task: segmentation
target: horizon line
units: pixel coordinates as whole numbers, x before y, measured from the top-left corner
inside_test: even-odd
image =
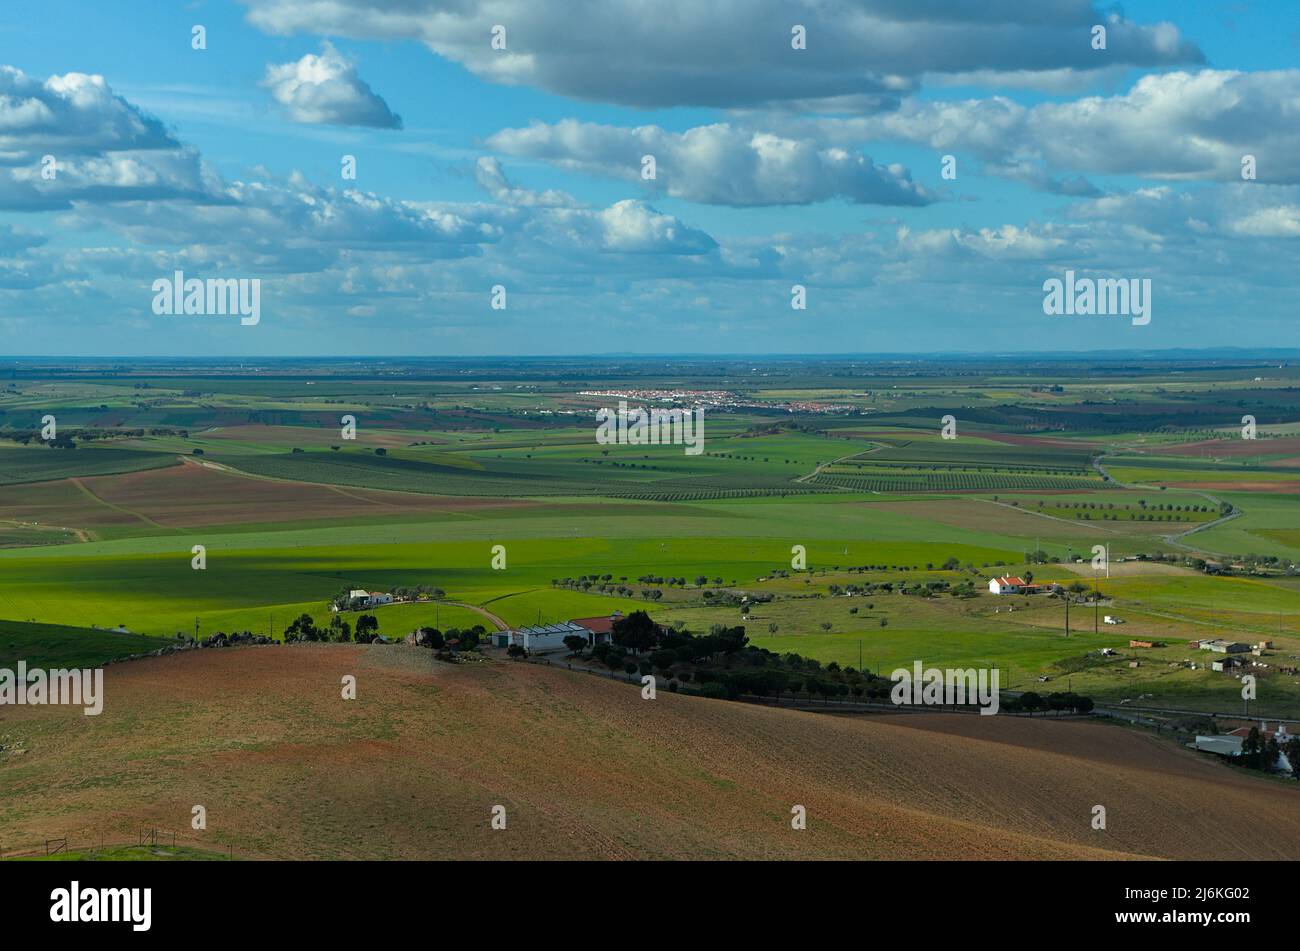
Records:
[[[14,354],[0,357],[0,366],[27,360],[105,362],[130,360],[143,361],[221,362],[324,361],[357,362],[378,360],[398,363],[463,361],[467,360],[522,361],[601,359],[638,360],[814,360],[919,361],[949,359],[1035,358],[1044,359],[1155,359],[1180,355],[1190,359],[1219,356],[1236,359],[1275,359],[1300,357],[1300,348],[1211,347],[1200,348],[1124,349],[1116,348],[1079,351],[1055,350],[992,351],[964,350],[921,352],[777,352],[755,353],[732,352],[638,353],[615,351],[609,352],[511,355],[475,353],[430,355],[369,354],[257,355],[224,354],[214,355],[173,354]]]

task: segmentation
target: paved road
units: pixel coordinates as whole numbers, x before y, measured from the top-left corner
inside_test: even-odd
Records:
[[[1094,708],[1098,711],[1118,715],[1126,715],[1132,713],[1151,713],[1178,716],[1195,716],[1250,720],[1265,720],[1271,722],[1300,723],[1300,720],[1286,718],[1271,715],[1267,716],[1254,712],[1248,714],[1227,709],[1216,711],[1205,711],[1159,708],[1125,704],[1121,706],[1111,704],[1103,705],[1099,704]]]
[[[1197,525],[1182,532],[1159,536],[1163,541],[1188,551],[1220,555],[1226,554],[1211,549],[1185,544],[1180,539],[1224,523],[1243,515],[1242,511],[1234,509],[1232,513],[1211,521]],[[1161,487],[1141,484],[1129,484],[1121,483],[1108,473],[1102,464],[1102,456],[1097,456],[1092,459],[1092,466],[1112,484],[1121,488],[1149,490],[1159,492]],[[1222,503],[1218,498],[1208,493],[1194,490],[1184,490],[1204,498],[1216,507]]]

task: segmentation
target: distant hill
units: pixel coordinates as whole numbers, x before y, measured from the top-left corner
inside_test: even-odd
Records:
[[[74,668],[99,667],[109,660],[131,655],[146,653],[171,644],[172,640],[142,635],[60,625],[13,621],[0,619],[0,667],[13,668],[19,660],[26,661],[29,668]]]

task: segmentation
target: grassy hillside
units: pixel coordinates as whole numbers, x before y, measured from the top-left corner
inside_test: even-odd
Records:
[[[0,619],[0,667],[13,668],[20,659],[30,667],[84,668],[100,666],[108,660],[155,650],[171,642],[165,639],[140,635],[43,623],[22,622]]]

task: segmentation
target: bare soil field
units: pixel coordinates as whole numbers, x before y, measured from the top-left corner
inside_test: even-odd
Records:
[[[470,510],[491,507],[515,507],[539,504],[527,501],[480,498],[454,498],[258,478],[187,460],[191,464],[114,476],[83,478],[80,483],[110,511],[132,514],[167,529],[263,522],[279,523],[312,519],[355,519],[359,517]]]
[[[999,432],[980,431],[968,434],[980,438],[1013,446],[1024,447],[1035,447],[1079,449],[1081,444],[1076,440],[1072,440],[1061,437],[1048,437]]]
[[[1176,565],[1152,561],[1125,561],[1111,560],[1106,577],[1171,576],[1196,576],[1198,573],[1191,569]],[[1054,565],[1053,569],[1058,567],[1087,578],[1093,578],[1096,573],[1088,560],[1081,563],[1063,563],[1059,566]]]
[[[5,520],[71,528],[90,529],[141,524],[141,519],[129,513],[115,510],[103,504],[89,494],[74,480],[63,479],[58,481],[0,486],[0,512]],[[152,470],[159,472],[171,470]]]
[[[1211,456],[1228,458],[1249,457],[1287,453],[1300,453],[1300,437],[1281,437],[1266,439],[1244,440],[1239,438],[1202,441],[1178,444],[1168,444],[1150,448],[1145,451],[1154,455],[1193,457]]]
[[[1223,491],[1258,492],[1282,494],[1300,494],[1300,480],[1282,480],[1276,481],[1254,480],[1220,480],[1218,481],[1184,481],[1167,483],[1169,487],[1203,491]]]
[[[649,702],[632,686],[573,672],[505,661],[445,666],[422,650],[393,646],[314,645],[196,651],[108,667],[103,715],[88,718],[68,707],[9,707],[0,725],[0,845],[11,851],[51,837],[131,839],[144,827],[175,831],[198,844],[248,858],[654,858],[929,859],[1189,857],[1193,858],[1300,858],[1300,789],[1247,776],[1139,732],[1095,723],[947,715],[836,717],[680,696],[663,690]],[[191,808],[206,807],[208,830],[190,833]],[[344,674],[357,677],[357,700],[339,698]],[[793,805],[807,807],[807,830],[790,828]],[[1106,806],[1108,829],[1091,829],[1092,808]],[[507,829],[489,827],[494,805],[506,807]]]

